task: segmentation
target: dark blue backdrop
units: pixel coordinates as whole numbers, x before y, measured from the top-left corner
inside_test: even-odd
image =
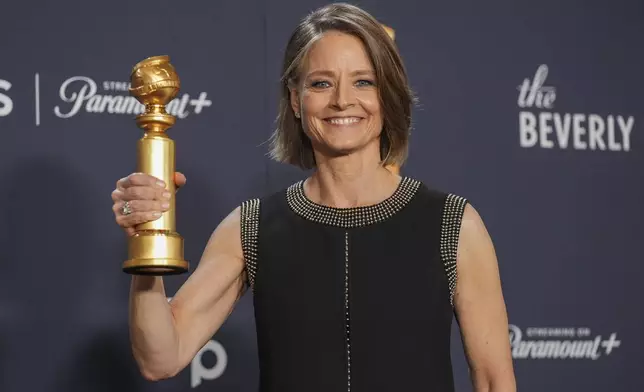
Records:
[[[177,143],[177,167],[188,176],[188,185],[178,196],[178,230],[186,238],[186,257],[195,264],[212,229],[240,202],[281,188],[305,175],[296,169],[269,162],[265,143],[274,127],[280,66],[285,43],[301,16],[326,2],[311,0],[187,2],[63,2],[15,3],[3,5],[0,27],[0,220],[0,391],[254,391],[257,385],[257,365],[251,297],[247,295],[218,334],[176,379],[148,384],[138,373],[131,356],[127,332],[127,302],[129,279],[119,268],[126,255],[125,237],[113,221],[110,194],[117,179],[135,170],[135,141],[141,136],[130,107],[121,102],[132,65],[150,55],[169,54],[182,80],[180,119],[170,133]],[[402,173],[470,199],[483,217],[496,245],[509,313],[517,379],[520,391],[644,391],[641,353],[644,324],[642,266],[643,135],[644,3],[638,1],[443,2],[366,0],[357,3],[393,29],[421,105],[414,112],[414,128],[409,160]],[[457,328],[453,329],[454,357],[458,390],[471,390]],[[171,296],[186,276],[168,278]],[[394,337],[382,336],[384,345]]]

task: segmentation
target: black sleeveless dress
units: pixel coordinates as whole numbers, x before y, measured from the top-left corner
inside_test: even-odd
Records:
[[[316,204],[305,196],[302,181],[267,197],[245,201],[241,206],[241,234],[249,285],[253,292],[258,344],[261,392],[403,392],[418,391],[448,392],[454,390],[450,353],[450,342],[453,311],[452,299],[456,282],[456,253],[462,213],[467,202],[464,198],[430,189],[416,180],[404,176],[396,191],[386,200],[371,206],[341,209]]]

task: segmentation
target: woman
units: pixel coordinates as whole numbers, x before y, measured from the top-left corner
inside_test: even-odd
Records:
[[[153,380],[171,377],[181,371],[222,324],[246,288],[253,290],[260,365],[261,391],[453,391],[453,381],[450,357],[450,333],[453,312],[459,322],[475,391],[515,391],[509,344],[507,318],[493,246],[479,215],[463,197],[432,190],[416,180],[394,174],[385,166],[402,164],[406,156],[412,100],[404,67],[393,43],[375,19],[354,5],[332,4],[313,12],[299,24],[287,46],[283,71],[283,89],[277,129],[272,140],[272,158],[314,171],[310,177],[268,197],[246,201],[226,217],[212,234],[196,270],[168,304],[161,277],[133,276],[131,292],[131,336],[134,355],[144,376]],[[119,181],[113,195],[116,220],[130,234],[134,225],[157,218],[167,207],[169,196],[162,185],[148,175],[134,174]],[[185,185],[185,177],[177,172],[177,186]]]

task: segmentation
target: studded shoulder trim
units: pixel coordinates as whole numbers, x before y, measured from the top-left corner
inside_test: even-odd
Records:
[[[260,199],[251,199],[241,203],[241,240],[243,253],[249,286],[254,290],[255,278],[257,269],[258,247],[259,222],[260,210]]]
[[[288,204],[293,211],[304,218],[318,223],[345,228],[351,228],[371,225],[388,219],[406,206],[413,198],[422,183],[418,181],[404,176],[394,193],[388,198],[377,204],[366,206],[347,208],[335,208],[318,204],[309,199],[304,192],[304,180],[298,182],[287,188],[286,196]]]
[[[448,194],[445,201],[442,216],[440,244],[440,252],[442,261],[448,278],[449,286],[449,294],[450,304],[454,306],[453,299],[455,292],[457,280],[457,269],[456,267],[458,244],[462,219],[467,200],[465,198],[452,194]]]

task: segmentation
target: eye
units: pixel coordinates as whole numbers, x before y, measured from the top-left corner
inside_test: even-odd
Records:
[[[317,81],[313,81],[309,84],[312,88],[316,88],[318,89],[330,87],[330,83],[326,82],[328,81],[319,80]]]
[[[365,79],[364,79],[356,82],[359,87],[372,86],[375,84],[373,81]]]

